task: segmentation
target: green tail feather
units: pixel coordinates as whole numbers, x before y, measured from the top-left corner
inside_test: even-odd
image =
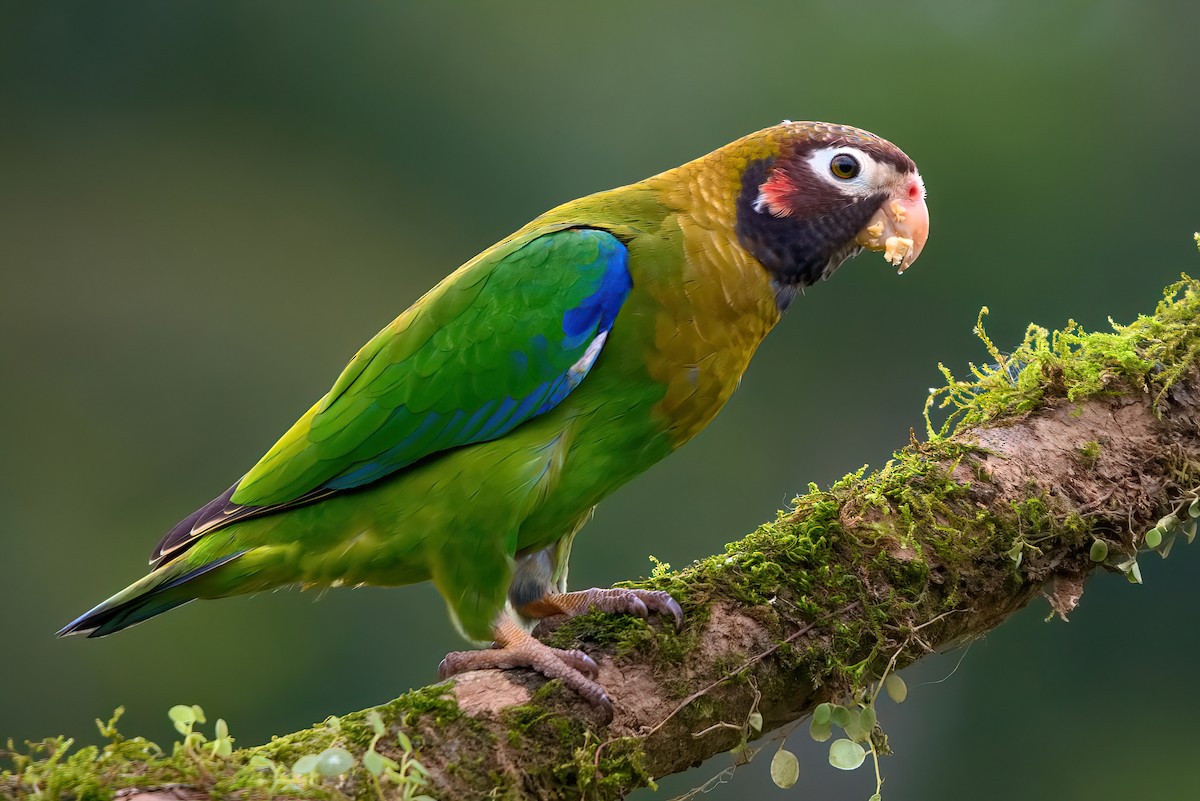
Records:
[[[238,558],[245,552],[241,551],[197,567],[181,562],[170,563],[161,567],[90,610],[57,632],[57,637],[84,633],[89,637],[100,637],[116,632],[191,601],[198,597],[191,582]]]

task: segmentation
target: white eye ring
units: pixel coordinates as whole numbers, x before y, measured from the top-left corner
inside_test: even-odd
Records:
[[[879,191],[881,183],[886,181],[889,171],[886,165],[882,165],[869,154],[862,150],[851,146],[823,147],[812,152],[807,160],[812,172],[822,180],[833,186],[837,186],[839,192],[846,193],[853,196],[868,196]],[[852,163],[855,168],[852,175],[840,175],[835,168],[839,161]]]

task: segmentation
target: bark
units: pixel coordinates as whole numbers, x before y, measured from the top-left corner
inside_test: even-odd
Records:
[[[1200,398],[1193,366],[1197,326],[1187,321],[1175,331],[1178,362],[1166,362],[1158,351],[1143,369],[1083,346],[1032,366],[1040,374],[1019,381],[1029,403],[931,442],[912,442],[881,470],[848,477],[827,491],[813,490],[782,516],[711,559],[631,585],[670,590],[683,605],[687,622],[679,633],[654,621],[591,614],[571,621],[548,636],[555,646],[584,648],[597,661],[616,710],[611,724],[568,691],[526,671],[482,671],[412,693],[377,709],[386,732],[373,747],[405,768],[406,757],[428,770],[428,781],[372,778],[364,769],[308,786],[310,791],[389,799],[424,793],[438,799],[611,799],[809,715],[819,703],[868,698],[873,681],[932,652],[954,647],[991,630],[1040,595],[1064,618],[1079,601],[1086,580],[1099,571],[1134,576],[1145,533],[1170,511],[1186,522],[1200,465]],[[339,745],[361,758],[374,734],[364,710],[235,755],[234,767],[256,753],[287,769],[300,757]],[[153,771],[121,782],[140,786],[138,799],[188,797],[192,788],[209,789],[185,768],[174,774]],[[221,790],[254,797],[272,796],[290,779],[266,781],[266,771],[230,770],[213,780]],[[1100,390],[1071,401],[1073,358],[1114,362],[1101,373]],[[397,730],[411,738],[411,752],[397,744]],[[969,389],[958,396],[980,414]],[[754,712],[762,716],[761,734],[749,725]],[[18,794],[19,782],[9,779],[7,791]],[[1188,526],[1167,529],[1168,539]]]

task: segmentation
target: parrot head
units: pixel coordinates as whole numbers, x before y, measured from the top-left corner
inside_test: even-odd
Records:
[[[885,259],[902,273],[916,261],[927,239],[929,223],[923,182],[913,160],[893,144],[866,131],[847,126],[810,122],[785,122],[769,130],[769,150],[766,156],[750,159],[743,171],[737,205],[736,233],[741,243],[771,273],[781,308],[789,304],[796,292],[832,274],[843,262],[865,249],[884,252]]]

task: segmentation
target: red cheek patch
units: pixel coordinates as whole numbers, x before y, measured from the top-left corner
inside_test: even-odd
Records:
[[[768,212],[777,217],[801,217],[818,215],[845,203],[846,197],[814,178],[803,163],[785,162],[775,169],[760,187],[760,195]]]
[[[766,182],[760,186],[760,196],[765,203],[769,212],[776,217],[785,217],[794,210],[798,192],[798,188],[795,183],[785,170],[777,169]]]

